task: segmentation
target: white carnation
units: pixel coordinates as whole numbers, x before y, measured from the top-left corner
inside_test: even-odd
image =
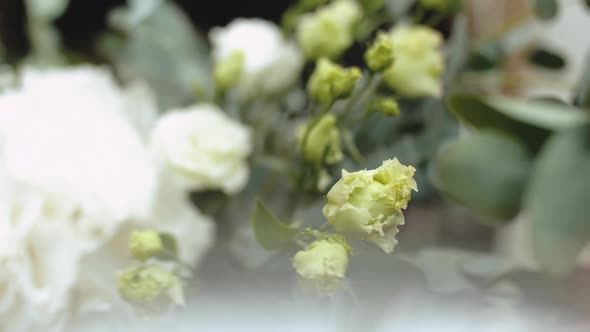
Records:
[[[247,158],[252,149],[251,134],[250,129],[231,119],[219,109],[212,105],[202,104],[182,110],[173,110],[160,118],[152,133],[152,144],[166,164],[187,183],[190,188],[195,190],[208,189],[220,189],[229,194],[236,193],[244,187],[248,178],[248,172]]]
[[[193,208],[187,200],[186,193],[169,182],[137,129],[146,127],[155,108],[146,89],[135,86],[132,93],[121,90],[106,70],[92,67],[41,71],[27,69],[23,72],[21,88],[0,95],[0,287],[0,326],[8,331],[61,331],[79,314],[111,309],[121,313],[126,306],[116,295],[115,272],[131,263],[126,246],[130,231],[137,227],[154,228],[177,236],[181,257],[188,262],[197,262],[212,241],[212,222]],[[138,119],[140,123],[131,123],[129,119]],[[143,102],[135,102],[140,95]]]
[[[273,23],[260,19],[241,19],[235,20],[225,27],[212,29],[209,36],[213,47],[213,58],[215,62],[223,61],[236,52],[242,52],[244,56],[244,66],[239,80],[238,87],[242,95],[248,97],[258,94],[269,95],[281,92],[295,83],[303,66],[303,58],[302,54],[294,42],[287,41],[283,35],[281,29]]]

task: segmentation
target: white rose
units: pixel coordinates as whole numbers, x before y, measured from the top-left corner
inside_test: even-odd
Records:
[[[235,20],[225,27],[212,29],[209,36],[213,49],[212,54],[214,62],[218,63],[225,60],[236,52],[242,52],[244,59],[243,67],[238,84],[238,89],[245,98],[258,94],[269,95],[282,92],[295,83],[303,66],[303,56],[294,42],[287,41],[283,35],[281,29],[273,23],[260,19],[241,19]]]
[[[172,184],[158,165],[137,128],[147,128],[155,108],[145,87],[134,86],[132,94],[121,90],[106,70],[90,67],[42,71],[24,69],[21,87],[0,96],[0,290],[0,325],[8,331],[61,331],[80,314],[106,310],[121,313],[128,306],[116,295],[115,272],[132,264],[127,249],[127,240],[132,229],[139,227],[151,228],[171,233],[177,237],[181,259],[195,264],[212,242],[212,222],[193,208],[187,200],[186,192]],[[130,123],[131,118],[142,123]]]
[[[247,158],[252,149],[251,134],[250,129],[231,119],[219,109],[213,105],[201,104],[182,110],[173,110],[160,118],[152,133],[152,144],[165,163],[178,175],[187,182],[189,187],[194,190],[211,189],[220,189],[229,194],[236,193],[244,187],[248,178],[248,171]]]

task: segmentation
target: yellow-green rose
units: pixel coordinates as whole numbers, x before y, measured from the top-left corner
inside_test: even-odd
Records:
[[[356,2],[348,0],[344,0],[334,2],[326,6],[322,7],[311,13],[303,15],[299,20],[296,30],[296,38],[304,54],[307,59],[317,59],[323,57],[334,58],[338,56],[351,46],[354,40],[353,29],[362,16],[362,10]]]
[[[396,159],[384,161],[381,167],[374,170],[364,170],[352,173],[343,171],[342,177],[331,189],[327,195],[327,202],[323,209],[323,214],[336,231],[359,236],[376,244],[389,254],[396,244],[395,235],[398,231],[396,227],[405,223],[402,210],[406,208],[411,196],[411,190],[417,191],[417,185],[413,177],[415,170],[412,166],[404,166]]]
[[[443,42],[442,35],[437,31],[425,26],[401,26],[393,30],[390,35],[393,42],[393,46],[395,50],[395,62],[384,73],[384,81],[395,91],[401,96],[410,97],[424,97],[429,96],[440,97],[442,93],[442,75],[444,71],[444,62],[443,55],[440,49]]]

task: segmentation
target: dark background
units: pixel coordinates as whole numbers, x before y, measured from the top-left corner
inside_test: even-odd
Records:
[[[260,17],[277,22],[280,20],[280,16],[293,0],[217,0],[213,1],[191,0],[177,0],[173,2],[178,4],[191,19],[196,28],[206,31],[213,26],[225,25],[235,17]],[[112,8],[124,4],[126,0],[70,0],[69,6],[63,16],[58,19],[55,23],[59,30],[67,48],[83,52],[87,45],[91,45],[101,30],[105,28],[106,15]],[[29,45],[26,34],[26,20],[24,0],[0,0],[0,38],[7,49],[10,57],[18,57],[28,53]]]

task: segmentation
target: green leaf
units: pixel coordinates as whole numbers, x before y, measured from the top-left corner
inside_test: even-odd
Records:
[[[176,260],[178,257],[178,248],[177,244],[176,239],[173,234],[167,233],[159,233],[160,238],[162,242],[165,252],[156,258],[163,260]]]
[[[590,240],[590,203],[589,199],[590,187],[590,125],[584,125],[558,133],[550,140],[540,156],[531,178],[531,185],[527,192],[527,206],[533,226],[533,244],[535,254],[540,264],[551,273],[557,275],[563,275],[570,271],[575,265],[579,252]]]
[[[508,136],[497,132],[489,131],[484,131],[472,136],[456,141],[440,151],[433,168],[433,181],[436,187],[451,198],[468,207],[484,214],[507,220],[513,217],[519,212],[521,200],[531,162],[527,150],[522,144]]]
[[[532,0],[534,4],[534,8],[537,16],[543,20],[547,20],[552,19],[556,17],[559,11],[559,5],[557,0]]]
[[[497,96],[483,98],[475,96],[457,94],[449,97],[447,103],[448,109],[461,120],[478,129],[495,129],[513,136],[524,142],[534,151],[538,150],[552,131],[573,126],[582,123],[587,123],[589,119],[588,115],[574,108],[539,101],[525,102]]]
[[[535,101],[525,102],[503,97],[489,97],[484,99],[489,105],[519,121],[542,128],[552,130],[559,130],[590,122],[590,117],[579,109],[573,107],[561,105],[551,102]]]
[[[529,62],[537,66],[545,68],[551,70],[560,70],[566,67],[566,62],[564,58],[559,54],[551,50],[540,48],[533,51],[529,56]]]
[[[251,220],[254,229],[255,237],[262,247],[268,250],[279,250],[287,247],[292,244],[297,231],[297,229],[281,222],[266,208],[260,200],[256,200],[256,205],[252,213]]]
[[[207,96],[212,93],[212,85],[210,79],[209,50],[205,39],[196,33],[189,19],[180,8],[171,1],[154,0],[146,1],[135,0],[126,6],[116,8],[109,13],[109,25],[114,31],[124,32],[125,39],[113,43],[113,38],[104,37],[99,44],[99,48],[114,65],[117,71],[127,80],[139,79],[148,82],[157,95],[157,100],[163,110],[188,104],[194,100],[197,92]]]
[[[576,88],[575,95],[574,104],[579,107],[587,109],[590,109],[590,56],[588,56],[586,60],[586,64],[579,82]]]

